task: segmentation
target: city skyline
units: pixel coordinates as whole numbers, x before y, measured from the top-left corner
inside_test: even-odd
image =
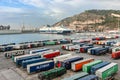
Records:
[[[120,4],[119,6],[120,1],[118,0],[0,0],[0,24],[3,25],[11,25],[11,27],[16,28],[20,28],[23,24],[23,22],[25,26],[38,27],[44,25],[50,24],[50,25],[55,23],[56,22],[60,21],[60,20],[73,15],[78,14],[86,10],[93,9],[112,9],[119,10]]]

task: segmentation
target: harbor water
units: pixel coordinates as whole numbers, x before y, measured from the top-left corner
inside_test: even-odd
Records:
[[[106,34],[102,33],[92,33],[89,32],[85,33],[75,33],[70,35],[66,35],[54,34],[45,34],[35,33],[21,34],[16,34],[4,35],[0,35],[0,44],[5,44],[14,43],[29,42],[36,41],[47,40],[60,39],[69,38],[82,39],[86,38],[84,39],[88,38],[87,39],[94,37],[102,36]]]

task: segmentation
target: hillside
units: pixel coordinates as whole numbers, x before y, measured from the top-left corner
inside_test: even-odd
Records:
[[[70,17],[68,17],[54,24],[53,26],[58,26],[63,25],[68,27],[72,29],[74,29],[78,31],[99,31],[97,30],[101,31],[106,30],[110,30],[117,29],[118,27],[118,18],[111,16],[111,13],[118,14],[120,14],[120,10],[88,10],[86,11],[81,13]]]

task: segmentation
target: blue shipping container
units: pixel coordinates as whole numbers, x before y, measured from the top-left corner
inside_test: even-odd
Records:
[[[16,66],[21,66],[22,65],[22,61],[33,59],[37,58],[41,58],[41,56],[39,55],[33,55],[35,56],[30,56],[17,59],[16,62]]]
[[[77,57],[73,58],[66,60],[62,62],[62,67],[65,67],[67,69],[71,69],[71,63],[79,60],[83,60],[83,57]]]
[[[86,52],[87,54],[88,49],[93,48],[93,46],[88,46],[84,47],[85,54]]]
[[[99,64],[95,65],[91,67],[91,74],[95,74],[96,70],[97,70],[111,63],[109,62],[105,62],[107,61],[103,62]]]
[[[95,75],[90,75],[86,76],[82,78],[78,79],[79,80],[99,80],[97,76]]]
[[[27,65],[40,62],[46,61],[48,59],[42,58],[36,58],[38,59],[33,59],[22,61],[22,68],[26,68],[27,66]]]
[[[107,53],[107,49],[105,48],[99,48],[95,49],[92,49],[91,52],[92,55],[98,55]]]
[[[43,71],[44,71],[54,68],[54,61],[50,60],[51,61],[46,61],[38,63],[27,65],[27,71],[29,74],[34,72]]]
[[[31,55],[32,54],[45,51],[49,50],[51,50],[46,48],[44,49],[43,49],[31,51]]]

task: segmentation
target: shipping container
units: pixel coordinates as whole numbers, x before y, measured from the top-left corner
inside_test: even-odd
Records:
[[[42,49],[30,50],[30,54],[33,54],[45,51],[49,50],[51,49],[46,48],[42,48]]]
[[[106,54],[108,50],[107,48],[98,48],[96,49],[92,49],[91,52],[92,55],[97,55]]]
[[[70,77],[62,79],[63,80],[77,80],[90,74],[86,73],[87,72],[79,72],[81,73],[77,73],[75,74],[70,76]]]
[[[84,46],[80,48],[80,52],[82,53],[86,53],[88,49],[93,48],[93,46]]]
[[[43,54],[42,57],[49,59],[53,59],[55,57],[60,55],[60,51],[58,50],[55,51]]]
[[[112,47],[112,53],[115,52],[120,51],[120,46],[116,47]]]
[[[88,49],[87,53],[92,54],[91,51],[100,47],[95,47],[93,48]]]
[[[92,58],[87,58],[89,59],[80,60],[82,61],[77,61],[72,63],[72,68],[70,68],[74,71],[77,71],[82,70],[83,65],[91,62],[95,60]]]
[[[103,62],[99,64],[95,65],[91,67],[91,74],[95,74],[96,70],[97,70],[111,63],[109,62],[105,62],[107,61]]]
[[[35,55],[33,56],[24,57],[17,59],[16,60],[16,66],[21,66],[22,65],[22,61],[33,59],[40,58],[42,57],[39,55]]]
[[[39,74],[38,73],[38,78],[41,80],[51,80],[66,73],[68,71],[63,67],[59,68],[57,68],[44,72],[43,72]]]
[[[74,62],[81,60],[83,60],[83,57],[78,57],[80,56],[77,57],[68,59],[62,62],[61,63],[62,67],[65,67],[67,69],[71,69],[71,64]]]
[[[34,56],[39,55],[37,54],[26,54],[24,55],[16,56],[13,58],[13,62],[16,62],[17,59],[25,57]]]
[[[99,80],[99,78],[95,75],[90,75],[86,76],[82,78],[78,79],[79,80]]]
[[[43,43],[46,45],[56,45],[56,42],[54,41],[48,41]]]
[[[64,40],[60,40],[60,44],[64,44],[71,43],[69,40],[63,39]]]
[[[51,61],[46,61],[33,64],[27,65],[27,70],[28,74],[35,72],[42,71],[44,71],[54,68],[54,61],[50,60]]]
[[[58,56],[53,58],[55,59],[53,59],[56,64],[58,60],[67,58],[73,55],[71,54],[63,54],[65,55],[62,55]]]
[[[120,58],[120,51],[116,51],[118,52],[113,52],[111,55],[112,58],[115,59]]]
[[[36,58],[38,59],[33,59],[22,61],[22,68],[26,68],[27,66],[27,65],[36,63],[46,61],[48,59],[42,58]]]
[[[70,51],[79,50],[80,46],[78,45],[71,45],[73,46],[68,46],[68,50]]]
[[[69,44],[65,46],[65,50],[69,50],[69,46],[73,46],[73,44]]]
[[[105,45],[110,46],[111,46],[117,42],[114,41],[107,41],[106,40]]]
[[[84,64],[82,68],[83,71],[86,72],[90,73],[91,67],[97,64],[102,63],[102,60],[98,60],[91,62],[87,64]]]
[[[100,79],[104,80],[108,80],[111,76],[112,78],[114,74],[117,73],[118,69],[118,64],[116,63],[111,63],[106,66],[102,68],[97,70],[95,74],[96,74],[96,77],[97,75]]]
[[[69,59],[78,57],[79,56],[75,56],[73,55],[72,57],[72,55],[68,57],[63,59],[59,59],[56,64],[57,67],[62,67],[62,62],[64,62],[64,61]]]
[[[25,50],[16,50],[18,51],[14,51],[4,52],[4,56],[7,58],[12,58],[12,56],[23,55],[25,54]]]
[[[13,50],[13,46],[9,45],[10,46],[1,46],[0,48],[0,52],[10,51]]]

